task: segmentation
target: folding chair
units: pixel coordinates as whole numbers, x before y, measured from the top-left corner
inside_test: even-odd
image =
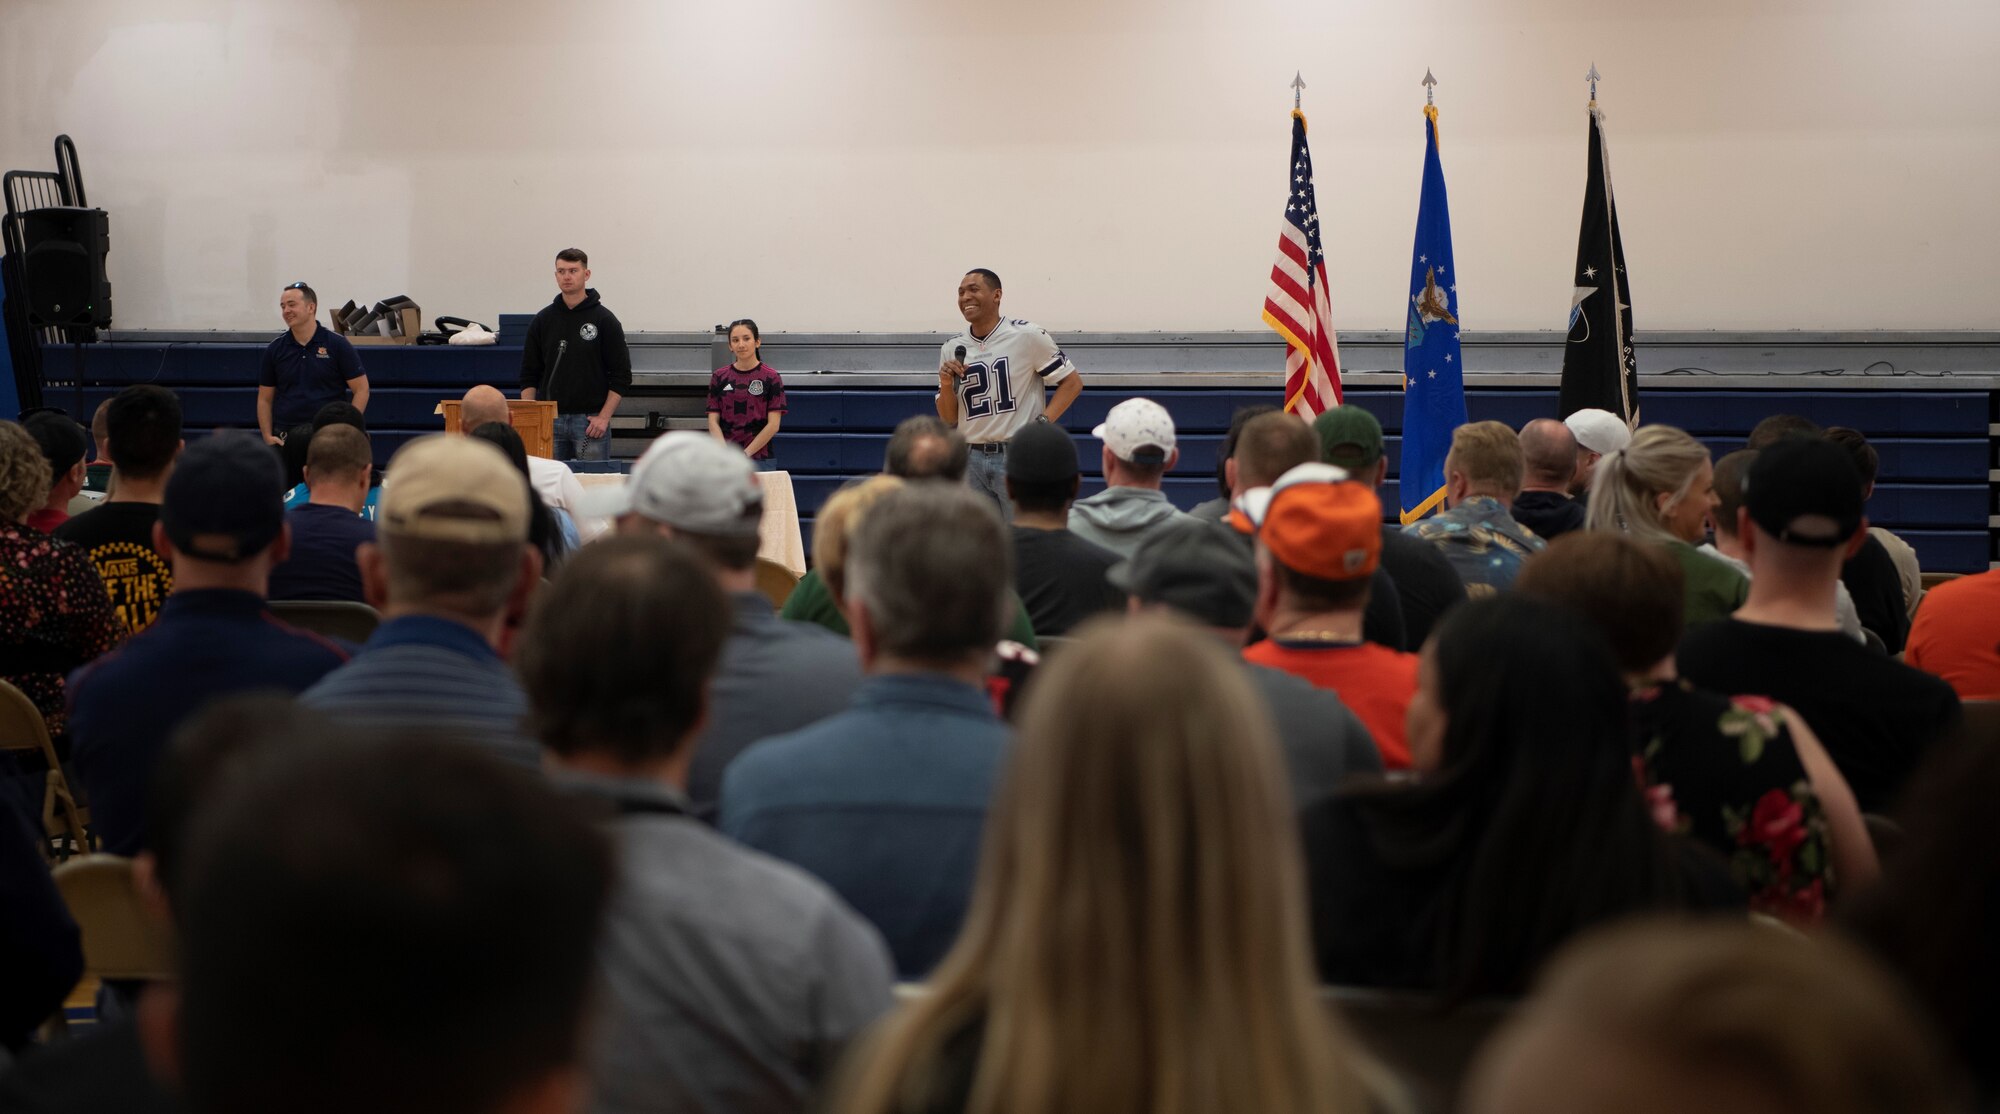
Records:
[[[367,604],[355,601],[274,601],[268,601],[268,609],[279,619],[291,625],[323,635],[359,644],[366,641],[381,622],[380,614]]]
[[[58,865],[53,872],[54,881],[81,930],[86,972],[103,980],[160,980],[174,978],[173,944],[171,928],[142,901],[135,887],[131,859],[109,854],[87,854]]]
[[[89,810],[79,802],[68,783],[41,712],[21,690],[7,681],[0,680],[0,749],[23,756],[34,755],[47,765],[43,792],[42,821],[46,838],[55,841],[54,859],[89,852],[88,832]]]

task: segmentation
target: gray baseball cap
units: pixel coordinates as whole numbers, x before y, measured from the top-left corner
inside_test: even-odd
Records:
[[[638,461],[622,486],[589,489],[577,509],[586,516],[612,517],[631,513],[690,532],[719,536],[755,536],[760,528],[763,497],[753,464],[741,449],[700,432],[675,431],[658,436]]]

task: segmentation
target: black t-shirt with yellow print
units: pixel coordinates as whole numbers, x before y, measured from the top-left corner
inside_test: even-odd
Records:
[[[171,566],[154,548],[151,530],[159,515],[158,504],[134,502],[110,502],[70,519],[57,528],[53,536],[85,548],[97,568],[118,614],[134,633],[151,625],[172,589]]]

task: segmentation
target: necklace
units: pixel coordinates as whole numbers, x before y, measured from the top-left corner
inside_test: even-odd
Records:
[[[1357,642],[1357,638],[1345,632],[1323,629],[1294,629],[1288,631],[1271,633],[1268,637],[1275,641]]]

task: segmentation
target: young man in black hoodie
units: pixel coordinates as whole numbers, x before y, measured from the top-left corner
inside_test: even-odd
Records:
[[[620,321],[601,303],[597,291],[586,286],[590,275],[586,252],[568,247],[557,254],[554,270],[560,294],[531,322],[524,345],[521,379],[523,400],[543,398],[557,403],[553,450],[555,459],[604,461],[610,459],[610,421],[631,381],[631,359]]]

